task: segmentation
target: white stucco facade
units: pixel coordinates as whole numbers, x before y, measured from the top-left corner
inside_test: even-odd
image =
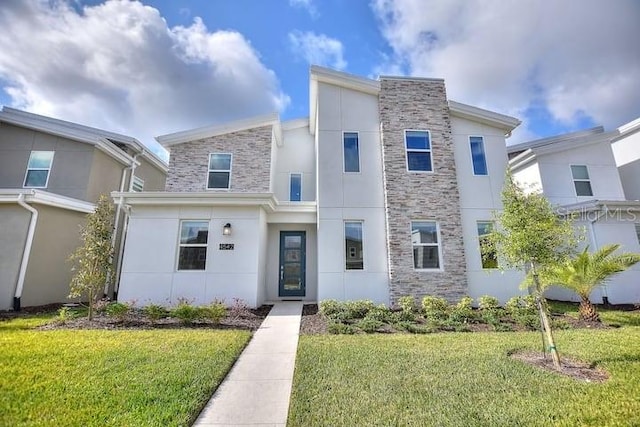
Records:
[[[445,191],[434,200],[444,206],[424,207],[404,224],[389,224],[390,199],[388,192],[389,168],[394,168],[394,189],[403,188],[405,170],[409,175],[406,145],[389,147],[381,120],[380,82],[313,66],[311,70],[309,118],[282,122],[274,115],[157,137],[173,153],[166,193],[114,193],[112,197],[128,211],[127,233],[117,299],[145,304],[175,305],[181,298],[202,305],[216,299],[231,304],[238,298],[252,307],[277,300],[296,299],[305,301],[370,299],[377,303],[392,304],[404,289],[432,290],[436,296],[449,271],[461,275],[463,292],[475,298],[492,294],[503,302],[520,293],[521,272],[483,268],[477,225],[492,221],[494,212],[501,209],[501,191],[509,162],[505,140],[519,123],[517,119],[447,100],[443,90],[437,95],[445,99],[438,113],[440,140],[453,162],[444,162],[436,145],[427,149],[454,182],[459,194],[454,201]],[[604,138],[588,148],[569,146],[559,150],[546,145],[517,158],[516,179],[542,188],[554,204],[571,205],[599,198],[623,203],[625,196],[609,141]],[[447,269],[439,269],[437,282],[425,269],[415,272],[416,243],[411,236],[411,221],[428,221],[445,224],[442,212],[455,212],[456,218],[438,238],[454,239],[465,255],[452,264],[454,252],[443,250],[449,242],[438,242],[438,256]],[[206,223],[206,257],[182,271],[179,263],[186,244],[180,240],[182,221]],[[599,244],[613,240],[633,247],[635,223],[603,220],[591,224]],[[637,292],[624,290],[637,278],[632,271],[605,289],[611,302],[639,299]],[[586,165],[595,197],[576,197],[570,165]],[[482,141],[486,173],[475,173],[470,139]],[[411,188],[432,183],[451,188],[437,173],[421,177],[413,172]],[[410,284],[397,286],[394,294],[391,290],[394,268],[407,268]],[[391,248],[401,247],[410,259],[401,266],[392,267]],[[211,175],[220,174],[228,174],[227,188],[209,188]],[[388,128],[394,132],[395,111],[383,110]],[[228,153],[232,166],[213,162],[218,153]],[[396,87],[411,88],[412,78],[404,78]],[[224,225],[231,225],[231,233],[223,234]],[[431,124],[422,122],[426,132]],[[387,100],[396,95],[386,92]]]

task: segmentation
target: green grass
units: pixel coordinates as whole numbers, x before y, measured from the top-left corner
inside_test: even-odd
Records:
[[[564,426],[584,425],[599,426],[640,425],[640,327],[603,330],[571,330],[556,332],[557,343],[561,356],[565,354],[593,363],[609,372],[611,377],[606,383],[586,383],[544,371],[508,357],[508,352],[518,349],[540,349],[540,334],[534,332],[512,333],[458,333],[422,335],[301,336],[299,345],[288,425],[293,426],[537,426],[543,425]]]
[[[196,329],[112,331],[96,330],[63,330],[41,331],[29,329],[50,319],[51,314],[0,322],[0,426],[186,426],[190,424],[224,377],[250,337],[250,332]]]

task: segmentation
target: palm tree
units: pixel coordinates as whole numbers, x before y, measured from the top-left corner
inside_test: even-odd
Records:
[[[579,309],[579,315],[581,320],[598,322],[600,319],[595,307],[590,301],[590,295],[596,287],[603,284],[613,275],[626,270],[640,261],[640,254],[630,253],[612,254],[621,247],[618,243],[604,246],[594,253],[588,252],[588,246],[576,257],[560,264],[546,268],[542,271],[541,278],[547,284],[554,284],[573,291],[581,298]]]

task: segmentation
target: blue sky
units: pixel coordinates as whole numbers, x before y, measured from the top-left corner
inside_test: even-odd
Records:
[[[640,116],[640,25],[640,2],[633,0],[563,0],[558,2],[481,0],[238,0],[86,1],[6,0],[0,10],[0,24],[5,35],[0,39],[0,104],[131,135],[154,147],[153,136],[278,111],[283,119],[308,116],[308,66],[313,63],[374,79],[381,75],[406,75],[445,78],[449,98],[520,118],[524,122],[511,138],[514,143],[603,124],[609,130]]]

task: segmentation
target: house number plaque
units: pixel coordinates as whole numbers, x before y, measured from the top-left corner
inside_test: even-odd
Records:
[[[234,250],[234,244],[230,243],[223,243],[219,244],[219,250]]]

